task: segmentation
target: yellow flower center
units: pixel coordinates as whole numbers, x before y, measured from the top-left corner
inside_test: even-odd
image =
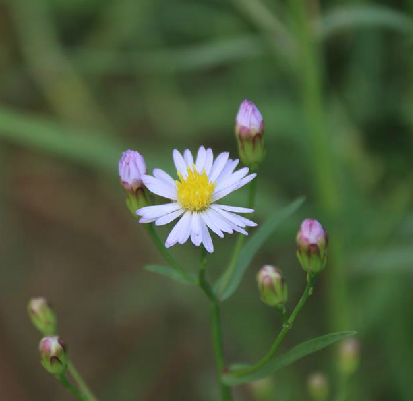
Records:
[[[205,210],[210,205],[213,192],[215,187],[215,183],[210,182],[206,173],[205,170],[201,174],[196,171],[194,166],[192,171],[188,166],[188,177],[185,179],[178,171],[178,175],[181,181],[176,181],[178,202],[186,209],[193,211],[198,211]]]

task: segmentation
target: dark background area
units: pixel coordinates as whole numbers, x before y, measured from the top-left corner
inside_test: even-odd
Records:
[[[237,150],[233,131],[236,112],[243,98],[253,99],[265,118],[267,157],[259,172],[256,220],[261,223],[276,210],[305,194],[307,202],[292,218],[282,224],[253,261],[236,294],[223,304],[224,341],[228,362],[257,361],[267,350],[281,326],[277,315],[260,301],[254,275],[263,263],[275,264],[284,272],[289,288],[289,309],[297,302],[306,279],[295,257],[295,236],[302,218],[318,218],[330,233],[330,261],[311,299],[283,345],[282,352],[297,343],[331,331],[357,330],[361,348],[360,368],[352,382],[350,400],[413,400],[412,286],[413,114],[413,38],[412,1],[390,1],[150,0],[2,0],[0,6],[0,399],[10,401],[67,400],[74,398],[40,367],[37,345],[40,337],[27,318],[26,305],[31,296],[43,295],[51,301],[58,316],[60,334],[69,347],[70,356],[101,400],[181,401],[217,399],[207,303],[198,288],[183,286],[143,270],[145,264],[162,262],[145,231],[127,211],[116,165],[123,149],[136,149],[144,156],[149,170],[160,166],[173,174],[172,149],[195,151],[201,145],[236,156]],[[263,385],[272,387],[269,397],[257,394],[257,386],[242,386],[235,390],[236,401],[307,400],[305,380],[316,369],[328,373],[333,393],[336,388],[336,347],[330,347],[280,371]],[[214,240],[216,250],[209,263],[209,277],[216,278],[226,265],[235,236]],[[198,267],[198,251],[188,243],[171,251],[195,272]],[[233,205],[246,205],[247,192],[244,188],[230,198]]]

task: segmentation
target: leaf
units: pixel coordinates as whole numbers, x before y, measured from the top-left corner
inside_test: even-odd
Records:
[[[190,280],[185,277],[180,273],[172,268],[168,266],[156,265],[147,265],[143,267],[145,270],[162,275],[163,275],[175,281],[185,284],[193,284],[197,281],[196,280],[195,276],[193,276],[193,281]],[[192,274],[189,273],[191,276],[192,278]]]
[[[245,272],[250,264],[255,255],[265,242],[273,233],[280,223],[282,222],[290,216],[301,206],[304,201],[304,196],[296,200],[286,207],[273,214],[250,238],[246,243],[239,255],[237,262],[229,278],[224,283],[224,277],[226,277],[227,271],[224,274],[218,281],[217,286],[221,294],[219,299],[224,300],[228,298],[232,295],[239,285]]]
[[[289,351],[277,358],[277,357],[267,363],[257,370],[249,373],[242,374],[243,369],[231,371],[222,375],[222,379],[224,383],[230,386],[238,385],[253,381],[259,380],[273,374],[276,371],[291,364],[300,359],[310,354],[320,350],[336,342],[355,335],[355,331],[332,333],[315,338],[302,343],[296,346]]]
[[[413,35],[413,20],[409,16],[389,8],[378,6],[348,6],[346,7],[340,7],[324,13],[317,27],[317,32],[320,38],[323,39],[347,29],[362,27],[374,27],[392,29],[404,34]]]

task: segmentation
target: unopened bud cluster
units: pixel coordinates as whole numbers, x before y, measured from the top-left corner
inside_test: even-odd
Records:
[[[260,270],[257,275],[258,286],[260,291],[261,299],[264,303],[270,306],[275,307],[279,307],[285,304],[287,300],[288,294],[287,286],[282,275],[281,271],[277,268],[273,266],[269,265],[264,265]]]
[[[251,169],[256,171],[265,156],[264,139],[263,141],[264,129],[264,121],[260,112],[253,102],[245,98],[241,104],[236,119],[235,132],[238,144],[239,155],[243,163]]]
[[[317,274],[325,268],[327,259],[327,253],[328,237],[327,233],[322,226],[317,220],[309,219],[303,220],[303,222],[297,235],[297,256],[301,265],[306,272],[310,274]]]
[[[62,375],[66,372],[68,361],[66,350],[65,346],[61,340],[58,336],[48,336],[43,338],[40,342],[39,346],[39,350],[41,358],[41,363],[45,370],[52,374],[57,376]]]
[[[142,207],[147,206],[147,202],[145,193],[145,189],[142,180],[142,176],[146,174],[146,165],[144,159],[138,151],[128,150],[123,153],[119,161],[119,174],[121,183],[127,194],[126,202],[129,209],[135,217],[135,211]]]

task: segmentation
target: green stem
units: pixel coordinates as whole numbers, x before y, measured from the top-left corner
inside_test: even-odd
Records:
[[[70,383],[65,374],[61,375],[56,377],[66,389],[70,391],[73,395],[81,401],[90,401],[90,399],[88,398],[78,390]]]
[[[164,258],[171,266],[174,269],[182,275],[186,279],[194,283],[196,282],[192,276],[183,270],[177,261],[176,261],[165,247],[158,235],[152,222],[149,224],[144,224],[148,232],[155,245],[158,249]]]
[[[97,401],[97,399],[91,391],[85,382],[81,375],[76,369],[71,361],[69,361],[68,364],[68,370],[71,375],[79,388],[82,396],[81,400],[88,401]]]
[[[298,315],[305,304],[309,297],[312,293],[316,278],[316,276],[309,276],[308,278],[306,287],[298,303],[291,314],[287,321],[283,324],[283,328],[277,337],[268,353],[260,361],[253,365],[247,368],[233,371],[234,376],[243,376],[249,374],[258,370],[272,359],[282,342],[284,338],[291,328]]]
[[[202,249],[202,253],[201,264],[199,274],[199,285],[208,298],[210,303],[212,336],[214,355],[216,363],[217,374],[217,378],[220,384],[221,396],[222,401],[232,401],[231,389],[222,382],[221,375],[225,367],[224,354],[223,349],[222,336],[221,321],[219,303],[210,285],[206,280],[205,276],[206,258],[206,253],[204,249]]]
[[[232,276],[245,240],[245,235],[240,234],[237,239],[231,259],[227,269],[222,277],[221,284],[219,288],[219,293],[221,296],[227,287],[230,280]],[[250,182],[249,187],[248,204],[248,208],[253,208],[255,203],[256,192],[257,186],[257,177]]]

